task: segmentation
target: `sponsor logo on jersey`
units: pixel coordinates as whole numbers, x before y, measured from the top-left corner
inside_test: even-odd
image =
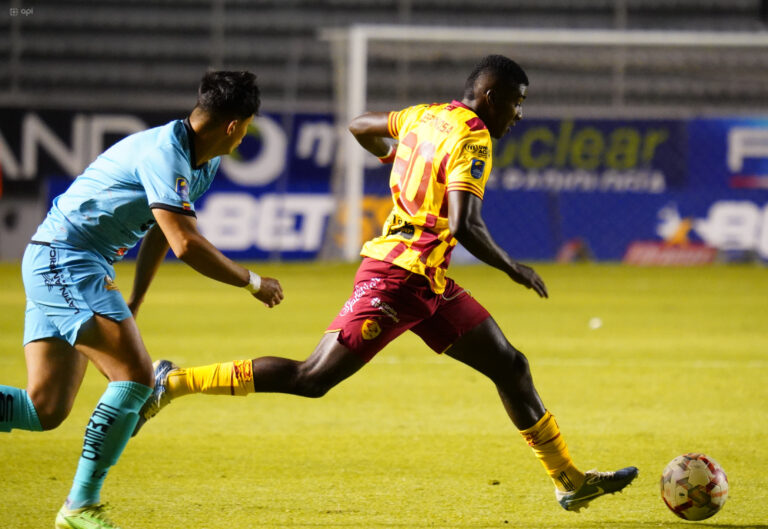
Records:
[[[408,240],[412,238],[415,232],[415,228],[414,225],[404,221],[403,219],[396,215],[392,215],[392,221],[386,235],[399,234],[403,238]]]
[[[362,337],[366,340],[371,340],[376,338],[381,332],[381,328],[377,321],[370,319],[366,319],[363,323],[361,330]]]
[[[471,163],[470,173],[473,178],[478,179],[482,178],[484,172],[485,162],[484,160],[478,158],[474,158]]]
[[[466,151],[472,155],[481,158],[488,158],[488,145],[469,144],[465,144],[464,149]]]
[[[189,189],[187,180],[181,177],[176,179],[175,190],[177,194],[181,200],[182,204],[182,208],[185,210],[191,210],[191,205],[189,199]]]

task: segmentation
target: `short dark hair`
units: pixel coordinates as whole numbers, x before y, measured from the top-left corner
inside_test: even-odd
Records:
[[[260,105],[260,91],[256,82],[256,75],[247,71],[209,71],[202,78],[199,86],[197,103],[196,107],[204,111],[214,118],[225,119],[243,119],[258,113]]]
[[[475,83],[480,76],[487,73],[492,74],[504,82],[514,85],[529,85],[528,78],[522,67],[512,60],[502,55],[487,55],[477,64],[468,77],[465,84],[465,96],[472,96]]]

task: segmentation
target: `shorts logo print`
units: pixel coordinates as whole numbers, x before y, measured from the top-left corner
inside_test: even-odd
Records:
[[[387,304],[382,302],[380,298],[376,297],[371,300],[371,306],[378,308],[382,312],[392,319],[394,322],[399,323],[400,319],[397,315],[397,313],[391,306]]]
[[[361,328],[361,332],[363,339],[367,340],[371,340],[376,338],[380,334],[382,330],[379,324],[375,320],[371,319],[366,319],[363,323]]]
[[[356,286],[352,296],[350,298],[345,304],[339,315],[342,316],[354,311],[354,306],[368,291],[374,289],[383,280],[380,278],[373,278],[369,281]]]
[[[74,301],[60,272],[57,265],[57,254],[55,248],[51,248],[49,252],[49,273],[42,273],[46,287],[50,293],[55,288],[57,288],[65,302],[69,307],[75,310],[75,314],[79,314],[80,310],[75,306]]]

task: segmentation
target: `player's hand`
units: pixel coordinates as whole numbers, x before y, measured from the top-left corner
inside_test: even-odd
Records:
[[[548,298],[548,293],[545,285],[541,277],[530,267],[520,263],[514,263],[513,268],[509,275],[511,279],[524,286],[535,291],[541,298]]]
[[[262,277],[260,288],[253,296],[264,303],[266,307],[271,308],[279,304],[284,298],[281,285],[280,285],[279,281],[273,278],[266,277]]]

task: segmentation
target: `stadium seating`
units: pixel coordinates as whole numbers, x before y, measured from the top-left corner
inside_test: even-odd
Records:
[[[0,18],[0,104],[17,106],[29,104],[186,109],[201,72],[209,66],[253,69],[261,76],[265,107],[273,111],[291,110],[329,112],[334,108],[332,56],[329,43],[318,38],[320,28],[345,27],[353,23],[400,23],[482,27],[614,28],[680,30],[765,31],[761,0],[533,0],[472,2],[465,0],[259,0],[185,0],[169,1],[133,0],[96,4],[84,1],[39,0],[31,14]],[[662,54],[644,48],[624,51],[624,86],[619,105],[653,105],[671,101],[694,110],[713,104],[736,109],[768,103],[765,89],[768,55],[763,50],[704,54],[682,50]],[[526,47],[527,66],[537,85],[537,107],[591,106],[617,96],[611,84],[615,76],[616,54],[611,50]],[[370,100],[385,105],[394,95],[412,100],[456,95],[435,93],[433,79],[454,76],[489,47],[470,46],[437,55],[433,49],[389,44],[371,51]]]

